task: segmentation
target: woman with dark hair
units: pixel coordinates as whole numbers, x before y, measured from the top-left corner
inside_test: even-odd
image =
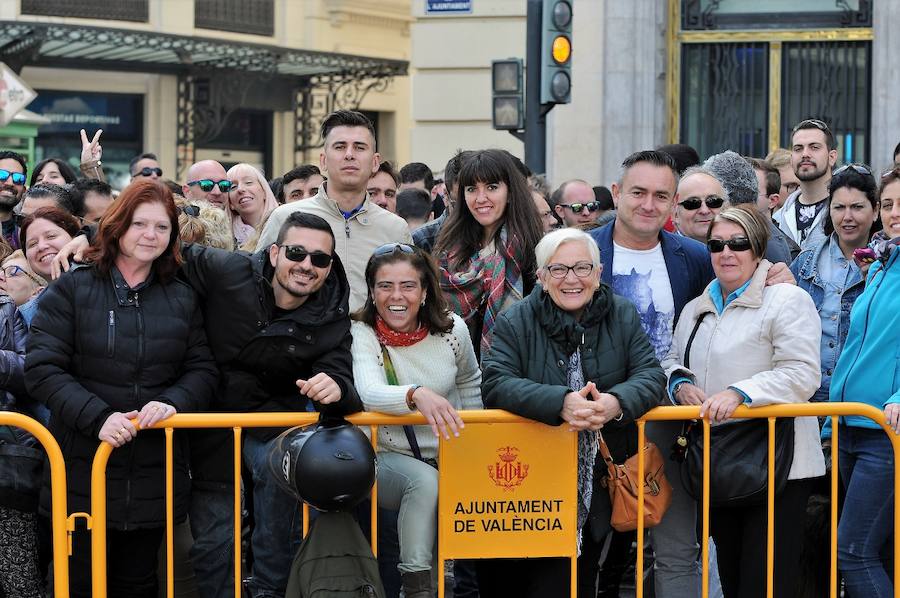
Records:
[[[128,185],[101,221],[88,257],[93,264],[72,268],[41,294],[40,308],[32,321],[25,362],[27,390],[34,398],[47,404],[51,413],[49,428],[62,448],[68,482],[68,506],[71,511],[90,511],[90,467],[100,441],[125,450],[114,450],[107,468],[108,533],[107,538],[109,595],[157,596],[157,555],[165,524],[164,436],[161,430],[145,430],[176,413],[202,410],[210,399],[218,374],[206,342],[196,298],[190,287],[174,278],[181,261],[176,209],[169,190],[155,182],[142,180]],[[70,570],[71,596],[91,596],[89,533],[75,530]],[[185,518],[188,496],[185,437],[175,436],[174,503],[176,521]],[[49,475],[45,472],[40,508],[43,514],[49,514],[50,496]]]
[[[854,250],[866,247],[879,214],[875,180],[868,167],[850,164],[836,171],[829,184],[829,195],[827,201],[829,216],[824,222],[825,239],[816,246],[801,252],[791,265],[791,270],[801,288],[809,292],[818,311],[822,327],[821,347],[821,385],[811,400],[816,402],[827,401],[832,373],[845,341],[850,323],[850,312],[856,299],[864,289],[864,276],[853,257]]]
[[[433,253],[439,258],[442,290],[452,310],[463,318],[469,328],[477,352],[480,356],[489,348],[494,322],[501,312],[530,293],[535,281],[535,264],[534,249],[543,235],[540,217],[532,199],[525,176],[518,171],[509,155],[501,150],[481,150],[473,153],[464,163],[459,174],[458,187],[462,200],[443,225]]]
[[[433,591],[432,577],[433,547],[436,539],[438,478],[436,468],[438,436],[458,435],[463,424],[457,413],[457,409],[481,409],[480,387],[481,375],[466,325],[458,315],[449,312],[440,290],[437,268],[430,256],[421,249],[406,244],[394,243],[377,248],[367,264],[365,274],[368,292],[365,305],[354,315],[351,329],[354,381],[366,410],[398,415],[419,411],[425,416],[431,428],[424,426],[383,426],[378,430],[378,506],[399,510],[400,572],[406,598],[431,598]]]
[[[48,280],[52,279],[51,268],[52,262],[61,249],[80,232],[80,226],[78,220],[70,214],[54,207],[42,207],[25,217],[20,226],[19,237],[20,244],[34,273]]]
[[[38,163],[33,170],[29,184],[30,187],[42,182],[47,183],[52,183],[60,186],[74,182],[78,176],[70,165],[63,160],[56,158],[47,158]]]

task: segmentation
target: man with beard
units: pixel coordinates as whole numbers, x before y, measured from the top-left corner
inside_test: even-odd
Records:
[[[828,215],[827,205],[828,187],[837,157],[835,139],[827,124],[817,119],[807,119],[797,124],[792,130],[791,165],[795,174],[799,181],[799,188],[788,196],[779,212],[775,214],[774,218],[780,229],[804,250],[816,246],[825,239],[823,224]]]
[[[13,214],[13,210],[20,200],[25,190],[25,186],[27,171],[25,158],[20,154],[10,151],[0,151],[0,222],[2,222],[2,235],[13,250],[19,248],[19,228]]]
[[[211,410],[223,412],[281,412],[317,410],[338,416],[361,411],[363,406],[353,385],[349,309],[350,290],[342,263],[335,252],[335,240],[329,223],[314,214],[296,212],[286,217],[274,241],[255,253],[233,252],[197,245],[186,245],[183,251],[184,263],[179,274],[199,294],[209,345],[222,375]],[[233,436],[230,430],[190,430],[192,494],[189,516],[194,543],[191,554],[199,594],[204,598],[233,597]],[[284,597],[291,563],[300,543],[301,521],[298,502],[276,484],[265,460],[274,439],[284,428],[257,428],[244,431],[243,460],[253,479],[254,530],[251,541],[253,562],[248,589],[252,597]],[[57,261],[66,269],[69,255],[79,262],[88,240],[81,236],[60,251]]]

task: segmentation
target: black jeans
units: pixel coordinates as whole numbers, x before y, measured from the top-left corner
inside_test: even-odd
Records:
[[[570,560],[566,558],[534,558],[532,559],[487,559],[475,561],[478,580],[480,598],[570,598]]]
[[[158,591],[158,580],[157,573],[159,548],[164,535],[164,527],[131,531],[107,530],[107,585],[109,598],[156,598]],[[80,528],[73,533],[73,553],[69,560],[70,594],[73,598],[91,598],[91,541],[90,532]]]
[[[767,507],[765,503],[750,507],[720,507],[710,509],[710,532],[716,544],[719,574],[725,598],[765,598],[766,589]],[[797,562],[803,542],[804,521],[806,516],[806,507],[814,479],[789,480],[782,493],[775,498],[774,559],[773,591],[775,598],[794,598],[797,578]]]

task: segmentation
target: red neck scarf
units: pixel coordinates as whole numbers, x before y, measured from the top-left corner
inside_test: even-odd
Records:
[[[380,343],[386,346],[410,346],[424,339],[428,334],[428,330],[421,324],[412,332],[401,332],[393,330],[380,316],[376,315],[375,332]]]

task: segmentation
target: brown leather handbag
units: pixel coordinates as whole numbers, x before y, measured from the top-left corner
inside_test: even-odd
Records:
[[[622,464],[615,464],[601,433],[599,436],[599,451],[607,466],[610,475],[600,483],[608,489],[612,506],[611,525],[617,532],[636,530],[638,526],[638,492],[641,487],[644,493],[644,529],[649,528],[659,524],[671,502],[672,488],[664,474],[664,459],[656,445],[648,441],[644,444],[644,481],[639,483],[638,470],[638,454],[633,455]]]

